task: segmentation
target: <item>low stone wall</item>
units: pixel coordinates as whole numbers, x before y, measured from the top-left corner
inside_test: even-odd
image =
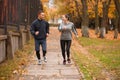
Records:
[[[14,58],[14,54],[18,49],[22,49],[24,45],[25,43],[26,45],[26,41],[27,42],[31,39],[31,35],[29,30],[20,30],[19,32],[13,31],[8,31],[8,34],[6,35],[0,35],[0,63],[6,59],[13,59]]]
[[[5,35],[1,35],[0,38],[0,62],[4,61],[6,58],[6,49],[7,51],[6,44],[7,36]]]

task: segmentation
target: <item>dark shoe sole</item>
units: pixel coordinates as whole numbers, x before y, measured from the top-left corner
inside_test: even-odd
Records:
[[[70,59],[66,60],[69,62],[67,63],[71,63],[71,60]]]
[[[66,65],[66,60],[64,60],[63,63],[63,65]]]

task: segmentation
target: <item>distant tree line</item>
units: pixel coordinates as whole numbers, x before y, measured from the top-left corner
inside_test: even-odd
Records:
[[[89,31],[88,33],[89,28],[95,29],[95,34],[98,34],[99,32],[99,37],[102,38],[104,38],[106,33],[108,33],[109,30],[114,30],[114,38],[117,38],[118,34],[119,32],[120,34],[120,0],[59,0],[61,1],[56,0],[55,1],[59,8],[58,9],[58,13],[60,14],[69,13],[70,17],[71,17],[71,21],[73,21],[77,27],[82,29],[82,36],[85,37],[89,37]]]

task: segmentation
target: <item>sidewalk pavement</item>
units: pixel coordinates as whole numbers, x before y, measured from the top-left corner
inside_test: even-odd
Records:
[[[25,68],[26,72],[22,74],[19,78],[19,80],[82,80],[81,74],[80,73],[78,69],[75,65],[74,61],[72,59],[72,61],[69,65],[68,63],[65,65],[63,65],[63,62],[61,52],[59,38],[60,38],[60,34],[58,30],[56,30],[58,29],[54,27],[50,27],[50,34],[47,41],[47,63],[46,63],[43,61],[42,60],[42,65],[38,65],[37,59],[35,53],[31,56],[30,60],[30,64],[26,67]],[[41,55],[42,57],[42,54]]]

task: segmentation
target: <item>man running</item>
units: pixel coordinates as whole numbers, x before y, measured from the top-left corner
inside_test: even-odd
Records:
[[[38,14],[38,15],[37,19],[32,22],[30,30],[32,35],[33,35],[35,43],[35,47],[36,55],[38,59],[38,64],[41,64],[40,47],[41,44],[43,54],[43,58],[45,62],[47,62],[46,55],[46,50],[47,52],[46,47],[46,38],[48,37],[49,33],[49,23],[48,22],[44,20],[45,16],[45,13],[43,11],[39,11]]]

